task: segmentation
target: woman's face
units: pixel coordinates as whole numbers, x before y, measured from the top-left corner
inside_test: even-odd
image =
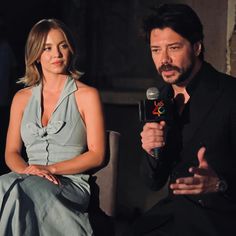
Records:
[[[42,68],[42,72],[44,76],[50,75],[65,74],[66,74],[67,69],[69,64],[70,58],[71,53],[70,52],[69,47],[63,34],[59,29],[51,29],[48,34],[46,40],[44,47],[44,50],[39,59]]]

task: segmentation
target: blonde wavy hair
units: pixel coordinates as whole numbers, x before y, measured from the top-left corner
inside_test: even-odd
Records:
[[[27,86],[34,86],[40,83],[43,77],[41,66],[38,61],[44,49],[46,40],[48,34],[51,29],[57,29],[62,32],[69,47],[70,53],[70,59],[69,64],[67,70],[68,74],[72,76],[75,79],[77,79],[83,74],[77,70],[76,71],[75,65],[77,54],[77,49],[72,34],[66,25],[62,22],[56,19],[43,19],[36,23],[32,28],[28,36],[25,49],[25,73],[24,77],[19,80],[19,83],[23,83]]]

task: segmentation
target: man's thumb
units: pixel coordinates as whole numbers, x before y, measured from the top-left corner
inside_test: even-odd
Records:
[[[205,147],[201,147],[198,151],[197,155],[199,163],[199,167],[202,168],[208,168],[208,164],[205,157],[206,148]]]

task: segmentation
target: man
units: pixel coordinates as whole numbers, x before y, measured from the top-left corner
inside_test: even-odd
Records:
[[[145,25],[145,32],[150,45],[153,60],[158,71],[165,83],[160,95],[161,99],[169,99],[173,105],[174,113],[171,124],[164,121],[157,123],[146,123],[141,134],[142,146],[148,155],[143,160],[142,171],[149,186],[155,190],[160,190],[169,180],[169,196],[159,202],[134,224],[129,235],[150,235],[209,236],[236,235],[236,106],[236,81],[231,77],[217,71],[204,60],[203,29],[201,22],[196,14],[189,6],[182,4],[164,4],[154,14],[148,18]],[[153,148],[159,148],[161,152],[159,159],[153,156]]]

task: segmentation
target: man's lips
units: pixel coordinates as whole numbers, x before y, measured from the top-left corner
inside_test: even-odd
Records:
[[[170,76],[175,75],[173,74],[177,71],[175,70],[162,70],[161,74],[165,76]]]

